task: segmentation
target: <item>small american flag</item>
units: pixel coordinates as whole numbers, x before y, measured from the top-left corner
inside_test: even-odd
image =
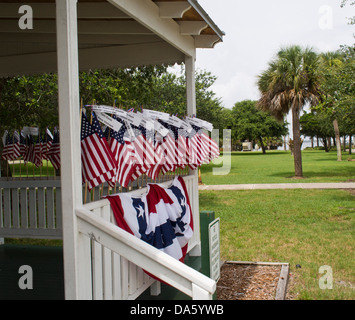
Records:
[[[48,152],[50,149],[52,145],[53,141],[53,136],[49,129],[47,127],[44,137],[42,147],[42,151],[41,149],[42,154],[42,158],[46,160],[50,160],[48,158]]]
[[[99,123],[96,117],[95,113],[93,113],[93,120],[91,125],[83,112],[82,116],[81,139],[81,148],[82,170],[82,177],[83,183],[88,182],[88,190],[90,191],[95,187],[107,181],[112,181],[116,172],[116,167],[113,155]]]
[[[109,143],[111,151],[115,160],[116,166],[116,171],[115,176],[112,180],[108,182],[111,187],[114,187],[117,181],[123,187],[127,188],[130,181],[135,168],[136,158],[134,149],[130,142],[124,136],[127,129],[123,121],[119,120],[114,114],[113,118],[122,123],[122,127],[118,132],[111,129],[110,132],[110,141]]]
[[[152,130],[148,130],[144,128],[142,128],[142,132],[146,139],[148,144],[151,151],[154,155],[154,158],[153,163],[151,163],[149,168],[147,172],[148,177],[152,178],[153,180],[157,179],[161,170],[162,166],[165,162],[165,158],[162,150],[157,140],[156,139],[156,134],[154,129]]]
[[[220,153],[218,144],[204,132],[201,132],[200,136],[201,138],[202,143],[204,143],[206,150],[207,148],[208,153],[206,158],[205,159],[204,163],[207,164],[215,159],[219,157]]]
[[[15,131],[12,137],[8,133],[6,139],[6,143],[3,149],[2,155],[1,159],[11,161],[15,160],[20,157],[21,153],[20,152],[20,137],[17,131]]]
[[[53,140],[50,148],[47,153],[48,160],[50,161],[55,169],[55,170],[59,170],[61,164],[60,153],[60,141],[59,130],[56,128],[55,128],[53,136]]]
[[[180,140],[178,128],[168,124],[163,121],[159,120],[159,121],[165,128],[169,129],[169,133],[163,140],[161,146],[164,150],[164,154],[167,156],[167,160],[164,166],[162,166],[162,171],[165,175],[167,172],[174,171],[179,167],[184,167],[186,164],[186,145],[183,150],[182,145],[184,143],[184,139]]]
[[[132,143],[136,153],[137,160],[135,173],[132,176],[131,181],[135,180],[140,176],[148,172],[150,168],[156,164],[155,149],[153,143],[147,134],[147,130],[145,128],[132,126],[136,137]]]
[[[24,156],[26,152],[26,137],[22,130],[21,132],[20,135],[20,156],[24,157]]]
[[[26,148],[24,158],[25,165],[26,164],[29,162],[35,163],[34,162],[34,140],[32,135],[28,135],[26,138]]]
[[[38,135],[37,141],[35,146],[34,147],[34,163],[37,168],[43,165],[42,160],[42,155],[43,141],[40,135]]]

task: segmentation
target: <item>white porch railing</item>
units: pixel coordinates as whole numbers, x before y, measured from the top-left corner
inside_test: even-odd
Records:
[[[61,180],[30,180],[26,179],[11,181],[7,181],[4,179],[0,179],[0,238],[32,238],[61,239],[62,235]]]
[[[196,300],[211,300],[216,288],[216,282],[157,249],[149,245],[86,209],[77,209],[78,225],[81,236],[86,236],[93,251],[92,257],[86,255],[86,262],[82,260],[80,264],[89,265],[92,260],[92,275],[89,268],[85,268],[86,274],[81,276],[85,283],[86,290],[82,294],[82,298],[91,299],[119,300],[136,298],[154,283],[153,279],[145,276],[143,269]],[[86,289],[92,288],[91,292]]]
[[[194,299],[211,299],[216,287],[215,281],[149,245],[116,226],[110,204],[108,200],[101,200],[86,205],[82,208],[76,210],[78,221],[79,237],[78,242],[79,246],[81,278],[83,299],[128,300],[135,299],[146,290],[153,285],[151,290],[152,294],[159,294],[159,283],[146,274],[143,269]],[[194,189],[192,188],[195,176],[184,177],[193,207],[195,199],[190,196]],[[199,230],[196,230],[194,238],[190,240],[189,251],[200,247]],[[135,194],[145,192],[145,188],[134,192]],[[199,220],[193,224],[199,227]],[[194,209],[195,216],[199,216]]]

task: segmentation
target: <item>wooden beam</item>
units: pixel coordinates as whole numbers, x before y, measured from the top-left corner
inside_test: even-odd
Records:
[[[180,27],[173,19],[162,19],[160,16],[160,11],[158,6],[150,0],[107,0],[112,4],[144,26],[186,55],[194,57],[196,56],[194,40],[192,36],[182,36],[180,33]]]
[[[79,44],[98,44],[96,45],[105,44],[109,44],[113,45],[120,44],[141,44],[146,43],[164,41],[154,34],[150,35],[119,35],[115,34],[113,35],[109,34],[105,35],[99,34],[79,34]],[[25,32],[19,33],[0,33],[0,42],[3,47],[7,43],[31,43],[35,45],[38,44],[43,43],[47,44],[56,43],[56,34],[42,33],[29,33]]]
[[[186,12],[191,9],[192,6],[187,2],[176,1],[164,2],[158,2],[160,1],[154,3],[159,7],[159,14],[160,18],[169,19],[177,19],[182,18],[185,13]]]
[[[200,35],[202,31],[208,27],[208,24],[203,21],[179,21],[178,23],[180,26],[180,33],[183,35]]]
[[[216,35],[199,35],[195,37],[195,44],[196,48],[214,48],[214,47],[217,43],[221,41],[221,39]]]
[[[184,62],[184,55],[173,47],[165,42],[161,42],[159,43],[144,44],[121,46],[104,47],[100,48],[84,49],[79,51],[80,61],[80,70],[85,70],[99,68],[123,68],[147,65],[173,64]]]
[[[111,4],[104,2],[92,3],[78,2],[78,19],[125,19],[129,17],[121,11],[115,8],[113,8]],[[34,19],[55,19],[56,13],[56,8],[54,3],[25,3],[33,8]],[[0,3],[0,18],[18,18],[22,15],[18,13],[19,9],[23,3]]]
[[[152,35],[152,32],[143,26],[138,23],[134,21],[105,20],[97,20],[93,21],[80,20],[78,23],[78,34],[114,34],[145,35]],[[55,34],[56,32],[56,24],[55,20],[33,20],[33,30],[23,30],[19,28],[17,20],[4,19],[0,21],[0,33],[4,32],[9,33],[21,33],[32,34],[30,33]]]
[[[131,45],[119,46],[113,46],[84,49],[79,49],[80,70],[84,71],[90,69],[135,67],[145,65],[173,64],[184,62],[184,55],[176,49],[165,42],[155,42],[155,43]],[[56,52],[49,52],[47,53],[39,53],[4,57],[0,57],[0,77],[15,76],[21,74],[32,75],[37,74],[57,72]]]
[[[287,288],[289,279],[289,264],[283,264],[282,267],[279,280],[277,289],[276,294],[275,300],[285,300],[287,292]]]

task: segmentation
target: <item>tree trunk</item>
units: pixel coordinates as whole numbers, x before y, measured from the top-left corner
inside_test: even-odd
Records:
[[[352,135],[350,135],[349,138],[349,155],[352,155]]]
[[[295,177],[299,177],[299,178],[303,177],[302,160],[301,142],[300,121],[300,113],[299,108],[292,108],[292,114],[293,130],[294,152],[294,159]]]
[[[266,154],[266,149],[264,144],[263,141],[262,137],[259,137],[260,144],[262,149],[263,154]]]
[[[339,129],[338,122],[336,118],[333,122],[335,134],[336,139],[337,155],[337,161],[342,161],[342,154],[341,145]]]
[[[327,154],[329,152],[327,138],[326,137],[322,137],[322,139],[325,151]]]

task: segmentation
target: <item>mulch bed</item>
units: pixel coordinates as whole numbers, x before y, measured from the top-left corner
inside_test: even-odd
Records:
[[[217,284],[217,300],[275,300],[281,269],[281,265],[270,266],[258,265],[254,265],[224,264],[221,268],[221,277]],[[286,299],[289,300],[293,298],[287,294]]]

